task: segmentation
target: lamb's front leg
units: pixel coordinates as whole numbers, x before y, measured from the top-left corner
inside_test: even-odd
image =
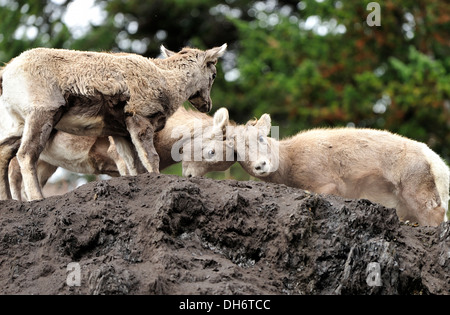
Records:
[[[126,122],[127,128],[130,134],[132,142],[135,147],[139,157],[142,163],[149,173],[150,172],[159,173],[159,156],[154,146],[153,140],[156,127],[154,125],[151,120],[138,115],[134,115],[126,118]]]
[[[132,148],[130,141],[122,137],[109,137],[110,145],[107,152],[111,158],[115,161],[120,175],[123,176],[129,175],[133,175],[133,176],[138,174],[137,166],[135,157],[135,153]]]
[[[11,199],[11,195],[10,186],[8,178],[8,173],[9,163],[16,153],[19,147],[20,143],[20,137],[8,137],[4,141],[0,141],[0,200]]]
[[[38,178],[37,167],[37,161],[49,138],[56,121],[60,118],[61,112],[59,108],[55,110],[35,110],[25,119],[24,131],[20,147],[17,153],[17,157],[21,170],[25,192],[27,196],[28,200],[44,199]]]
[[[8,175],[9,179],[11,193],[12,199],[20,201],[22,201],[22,194],[21,196],[22,188],[22,176],[19,163],[18,164],[17,158],[13,158],[10,162],[9,167],[9,171]]]

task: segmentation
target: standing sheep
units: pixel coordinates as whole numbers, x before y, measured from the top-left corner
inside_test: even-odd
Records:
[[[43,198],[36,171],[36,163],[53,129],[77,135],[98,136],[113,136],[115,141],[120,144],[124,142],[124,137],[130,137],[141,161],[148,172],[159,172],[159,158],[153,144],[153,136],[155,132],[162,129],[166,121],[184,101],[189,100],[199,111],[206,112],[211,109],[210,91],[216,74],[215,64],[227,49],[225,45],[205,51],[186,47],[176,54],[162,47],[162,52],[169,58],[163,59],[149,59],[138,55],[89,52],[41,48],[26,51],[14,59],[2,70],[2,94],[0,98],[0,199],[11,199],[8,178],[8,163],[16,153],[21,170],[26,194],[29,200],[39,199]],[[118,145],[119,154],[123,156],[131,153],[125,145]]]
[[[352,128],[317,129],[301,132],[294,136],[280,141],[267,137],[271,128],[271,120],[269,114],[265,114],[257,121],[251,121],[244,125],[227,127],[226,142],[216,137],[211,140],[203,139],[204,147],[208,150],[222,153],[214,159],[223,160],[235,154],[235,158],[249,174],[262,180],[286,185],[325,194],[332,194],[355,199],[365,198],[388,207],[396,208],[400,220],[408,220],[424,225],[437,226],[445,220],[449,199],[449,184],[450,178],[449,169],[442,159],[424,144],[386,131]],[[184,176],[202,175],[204,168],[197,171],[195,167],[199,162],[183,162]],[[212,165],[214,158],[201,162]],[[231,149],[231,153],[224,149],[224,143]],[[230,160],[229,167],[234,162]],[[223,125],[228,125],[226,120]]]

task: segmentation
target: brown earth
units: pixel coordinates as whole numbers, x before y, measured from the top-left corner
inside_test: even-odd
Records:
[[[137,177],[126,177],[90,183],[64,195],[29,203],[0,201],[0,293],[5,294],[450,294],[450,223],[444,223],[436,228],[415,226],[398,222],[395,211],[364,200],[351,200],[330,196],[321,196],[285,186],[259,182],[218,181],[204,178],[188,179],[170,175],[143,174]],[[69,263],[78,262],[79,272]]]

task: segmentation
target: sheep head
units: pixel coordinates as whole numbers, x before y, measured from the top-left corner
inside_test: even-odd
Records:
[[[173,52],[161,46],[161,54],[169,59],[166,60],[173,60],[177,62],[177,67],[181,70],[187,70],[188,76],[187,86],[186,90],[188,94],[188,99],[191,104],[201,112],[209,112],[212,107],[212,103],[210,93],[217,71],[215,66],[219,58],[225,53],[227,46],[225,43],[224,45],[204,51],[192,48],[184,48],[178,53]]]

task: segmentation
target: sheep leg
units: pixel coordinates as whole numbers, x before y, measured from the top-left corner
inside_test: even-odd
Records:
[[[61,116],[61,109],[57,109],[52,111],[35,110],[25,119],[24,131],[21,144],[17,154],[17,158],[21,169],[25,191],[28,200],[44,199],[39,181],[37,170],[37,161],[49,138],[55,124]]]
[[[120,176],[125,176],[130,175],[130,172],[126,162],[124,160],[126,157],[119,154],[117,147],[116,142],[112,136],[109,136],[108,139],[110,144],[107,151],[108,156],[114,161],[119,172]]]
[[[159,173],[159,156],[155,149],[153,141],[155,130],[155,126],[147,119],[143,117],[138,115],[127,117],[126,122],[127,128],[131,136],[132,143],[135,147],[139,157],[143,165],[147,170],[149,172]]]
[[[109,137],[110,142],[110,146],[108,149],[108,153],[113,160],[115,161],[121,176],[130,175],[134,176],[138,174],[135,157],[135,153],[132,149],[130,145],[131,145],[129,141],[122,137]],[[123,164],[124,161],[125,167]]]
[[[22,188],[22,176],[19,164],[17,158],[13,158],[9,165],[9,180],[11,188],[12,199],[16,200],[21,201],[26,198],[25,194]],[[38,160],[37,167],[37,171],[40,184],[41,187],[44,187],[49,178],[53,175],[57,168],[57,167],[41,160]]]
[[[10,137],[3,140],[0,144],[0,199],[2,200],[11,199],[11,194],[8,176],[9,163],[16,153],[19,147],[20,143],[20,137]]]
[[[48,180],[56,171],[58,167],[39,159],[37,163],[37,170],[39,182],[41,187],[43,188],[46,184]]]
[[[10,162],[9,167],[9,176],[8,174],[10,186],[11,191],[12,199],[20,201],[22,201],[21,190],[22,192],[22,176],[19,164],[17,160],[17,158],[13,158]]]

